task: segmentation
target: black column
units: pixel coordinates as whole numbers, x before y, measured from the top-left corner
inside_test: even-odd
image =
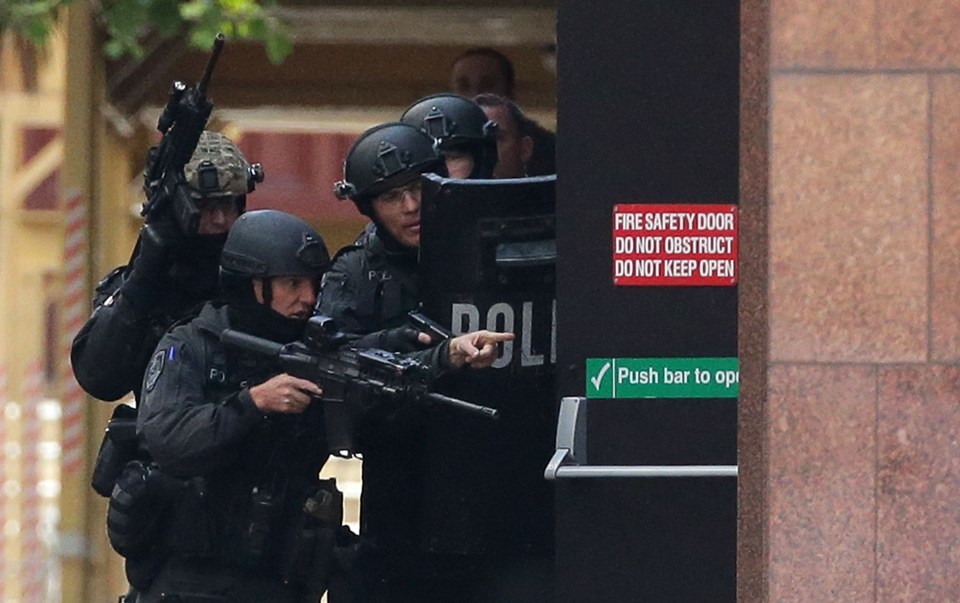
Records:
[[[736,204],[738,187],[739,17],[737,0],[562,0],[558,1],[557,362],[559,396],[584,395],[587,358],[737,358],[737,286],[615,286],[613,280],[612,215],[616,204]],[[735,600],[736,484],[733,478],[608,478],[557,480],[557,601],[731,601]],[[736,398],[618,399],[590,399],[588,460],[591,465],[736,465]]]

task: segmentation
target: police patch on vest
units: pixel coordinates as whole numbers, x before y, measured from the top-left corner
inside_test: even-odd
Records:
[[[164,358],[166,353],[166,349],[160,349],[155,352],[148,366],[145,382],[145,388],[148,392],[153,390],[159,377],[162,372],[164,365]]]

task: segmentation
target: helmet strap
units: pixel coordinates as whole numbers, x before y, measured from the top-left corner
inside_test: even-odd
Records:
[[[261,279],[262,285],[262,289],[261,293],[263,300],[262,304],[272,311],[272,300],[273,296],[272,287],[272,277],[265,277]]]

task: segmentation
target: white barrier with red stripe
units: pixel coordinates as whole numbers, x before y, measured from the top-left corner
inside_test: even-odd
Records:
[[[24,401],[21,414],[21,469],[20,528],[21,602],[26,603],[42,603],[45,599],[45,548],[40,539],[40,516],[42,504],[38,489],[41,480],[39,451],[42,438],[40,420],[40,406],[43,400],[43,389],[44,377],[42,360],[36,359],[28,367],[24,383]]]
[[[18,569],[14,567],[14,560],[7,558],[8,540],[5,527],[12,514],[10,510],[14,500],[6,495],[6,485],[10,477],[7,464],[12,462],[8,440],[10,433],[7,409],[9,404],[7,372],[6,365],[0,362],[0,443],[3,447],[3,453],[0,459],[0,598],[7,599],[6,585],[10,584]]]
[[[88,210],[86,201],[80,194],[74,193],[67,197],[65,256],[64,303],[62,309],[61,334],[63,355],[67,360],[64,364],[66,373],[61,380],[63,393],[62,434],[62,465],[64,475],[72,475],[83,468],[84,439],[83,426],[83,406],[86,396],[74,378],[69,362],[69,353],[72,340],[89,316],[89,303],[87,289],[87,240]]]
[[[60,312],[58,352],[62,361],[60,365],[63,371],[59,374],[61,433],[60,481],[61,487],[60,509],[68,499],[81,505],[79,509],[64,510],[59,519],[56,541],[58,560],[50,569],[51,590],[75,598],[78,576],[84,571],[85,559],[91,554],[83,518],[85,506],[82,502],[89,488],[89,480],[85,472],[85,414],[86,394],[75,380],[69,359],[72,340],[90,315],[87,288],[87,243],[88,201],[78,193],[72,191],[66,198],[66,228],[64,250],[64,276],[63,299]]]

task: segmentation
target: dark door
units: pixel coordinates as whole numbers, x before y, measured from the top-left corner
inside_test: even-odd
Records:
[[[557,353],[558,395],[584,397],[589,404],[585,427],[586,447],[577,450],[576,467],[556,472],[557,601],[638,602],[735,601],[736,461],[737,323],[736,210],[738,189],[739,19],[738,0],[559,0],[558,7]],[[691,471],[646,478],[618,467],[693,467]],[[591,466],[614,470],[585,477]]]

